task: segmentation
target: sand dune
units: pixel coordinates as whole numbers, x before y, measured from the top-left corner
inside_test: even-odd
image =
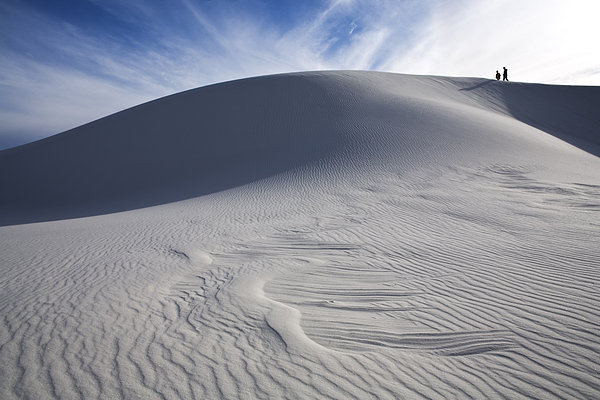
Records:
[[[289,74],[241,80],[197,89],[150,102],[36,143],[0,152],[0,310],[0,398],[173,398],[334,398],[338,399],[455,398],[600,398],[600,302],[598,298],[600,254],[600,151],[600,88],[537,85],[487,80],[339,71]]]

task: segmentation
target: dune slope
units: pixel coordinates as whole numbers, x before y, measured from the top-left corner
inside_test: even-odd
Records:
[[[14,224],[103,214],[182,200],[238,186],[322,160],[332,165],[334,159],[338,161],[332,169],[347,167],[347,163],[373,165],[391,154],[395,164],[419,163],[431,155],[437,163],[444,147],[450,149],[462,140],[479,147],[482,140],[518,142],[510,127],[480,130],[477,124],[504,125],[512,122],[474,111],[477,103],[507,114],[536,127],[549,126],[548,131],[597,155],[600,125],[596,112],[600,104],[597,88],[572,88],[514,84],[504,85],[487,80],[456,80],[381,74],[339,73],[334,75],[313,73],[261,77],[205,87],[150,102],[41,141],[0,152],[0,184],[4,189],[0,198],[0,224]]]
[[[0,316],[0,398],[124,398],[129,399],[232,398],[390,398],[600,398],[600,302],[598,298],[600,254],[600,160],[598,156],[600,89],[508,83],[471,78],[453,78],[342,71],[289,74],[248,79],[201,88],[154,101],[38,142],[0,152]]]

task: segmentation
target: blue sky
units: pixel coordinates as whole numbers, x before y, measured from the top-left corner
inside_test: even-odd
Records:
[[[558,84],[600,85],[600,54],[597,41],[600,36],[600,1],[593,0],[306,0],[0,0],[0,150],[51,135],[155,98],[208,84],[252,76],[305,70],[353,69],[436,75],[492,77],[496,69],[508,66],[512,80]]]

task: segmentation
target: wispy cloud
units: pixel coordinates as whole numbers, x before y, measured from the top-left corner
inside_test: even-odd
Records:
[[[112,0],[80,0],[77,10],[54,9],[50,1],[44,7],[29,5],[28,1],[6,0],[0,6],[0,122],[0,148],[56,133],[145,101],[194,87],[243,77],[301,70],[340,69],[372,69],[406,73],[471,76],[490,76],[503,65],[509,66],[512,79],[537,82],[600,84],[600,62],[594,41],[600,36],[599,25],[593,20],[599,13],[600,3],[595,1],[519,0],[389,0],[276,1],[213,2],[188,0],[131,2]]]
[[[496,69],[508,66],[514,80],[533,82],[600,85],[600,52],[594,51],[596,38],[600,37],[600,25],[596,20],[600,12],[600,2],[593,0],[575,0],[567,2],[556,0],[491,0],[487,1],[458,0],[450,2],[438,2],[432,10],[432,16],[419,30],[419,37],[408,52],[390,57],[382,67],[411,73],[468,76],[492,76]]]

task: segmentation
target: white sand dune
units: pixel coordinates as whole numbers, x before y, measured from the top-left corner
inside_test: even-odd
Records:
[[[196,89],[144,104],[42,141],[0,152],[0,399],[103,398],[152,399],[323,398],[348,399],[447,398],[600,398],[600,118],[600,88],[498,82],[482,79],[415,76],[369,72],[312,72],[252,78]]]

